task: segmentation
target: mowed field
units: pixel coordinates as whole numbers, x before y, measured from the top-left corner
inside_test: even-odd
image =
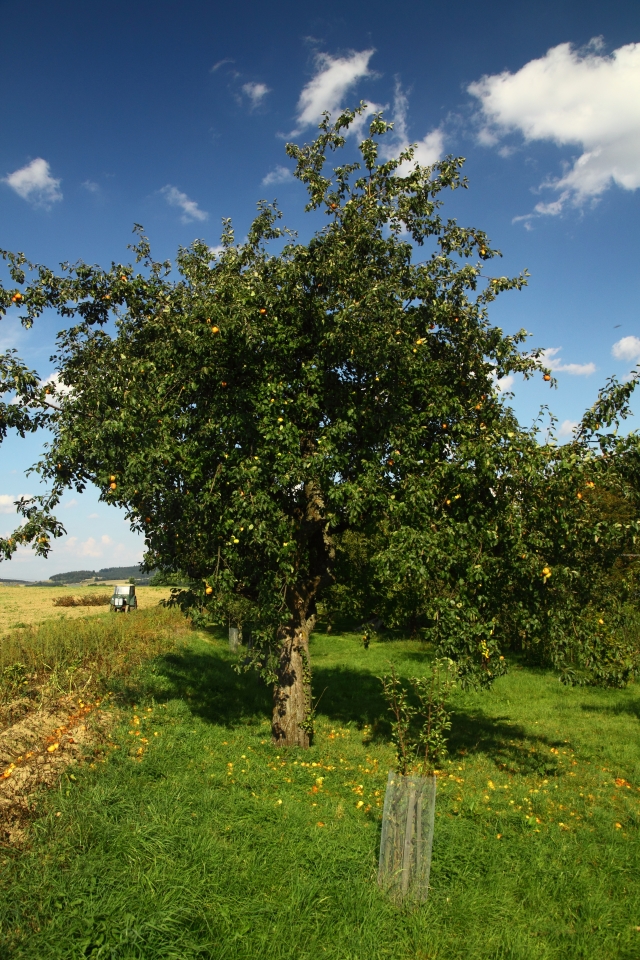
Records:
[[[99,606],[55,607],[53,600],[62,596],[104,595],[113,593],[113,585],[103,586],[88,586],[77,584],[72,586],[50,587],[8,586],[0,585],[0,638],[7,630],[17,627],[34,624],[51,618],[74,619],[104,613],[107,608]],[[136,586],[136,593],[140,609],[147,609],[170,595],[170,588],[160,587]]]

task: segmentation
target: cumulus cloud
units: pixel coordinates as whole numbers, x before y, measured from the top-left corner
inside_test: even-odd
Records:
[[[622,338],[613,345],[611,353],[615,359],[620,360],[633,362],[640,361],[640,339],[634,336],[628,336]]]
[[[558,215],[568,202],[578,205],[598,197],[614,183],[627,191],[640,188],[640,43],[627,44],[607,55],[601,53],[602,41],[591,41],[586,49],[577,50],[569,43],[563,43],[549,50],[544,57],[530,61],[514,74],[509,72],[483,77],[469,86],[468,91],[480,101],[483,125],[479,139],[486,145],[495,145],[508,133],[520,133],[527,142],[549,141],[561,147],[574,146],[582,152],[564,175],[541,185],[557,192],[558,198],[548,203],[540,202],[531,215]]]
[[[579,423],[577,421],[573,421],[569,419],[565,419],[560,426],[558,433],[558,436],[562,437],[566,437],[573,436],[576,430],[579,426]]]
[[[305,85],[300,95],[297,106],[297,121],[299,129],[318,123],[323,113],[327,111],[333,115],[341,110],[342,100],[346,93],[352,89],[359,80],[370,75],[369,61],[375,50],[369,49],[341,57],[334,57],[325,53],[317,53],[315,60],[316,72],[312,79]]]
[[[32,162],[8,175],[2,180],[22,198],[36,206],[49,207],[52,203],[63,199],[63,195],[60,189],[61,180],[51,176],[49,163],[41,158],[36,158]]]
[[[54,371],[46,379],[42,381],[42,386],[53,385],[58,393],[66,396],[71,392],[71,388],[61,381],[59,373]]]
[[[41,386],[52,385],[55,389],[55,395],[48,397],[47,405],[52,408],[59,409],[55,402],[56,398],[67,396],[71,393],[71,388],[60,380],[58,372],[54,372],[41,382]],[[16,395],[11,401],[12,405],[20,403]]]
[[[0,494],[0,514],[12,514],[16,512],[14,504],[18,498],[12,495]]]
[[[428,166],[433,164],[442,158],[444,151],[444,135],[441,129],[434,129],[421,140],[417,142],[414,158],[417,162],[423,166]]]
[[[262,181],[262,186],[270,186],[268,185],[283,183],[293,179],[293,175],[289,169],[281,165],[278,165],[264,177]]]
[[[167,185],[160,190],[169,205],[177,207],[183,211],[181,218],[182,223],[188,223],[195,220],[203,221],[208,219],[208,213],[200,209],[196,201],[190,199],[187,195],[171,185]]]
[[[510,390],[513,385],[515,377],[510,374],[505,376],[500,379],[495,379],[495,386],[499,393],[505,392]]]
[[[322,52],[316,56],[316,73],[302,90],[297,107],[297,118],[298,128],[291,135],[299,133],[304,127],[317,123],[326,110],[334,117],[346,107],[342,100],[362,78],[374,76],[368,65],[375,50],[370,49],[359,52],[355,51],[345,57],[333,57]],[[394,130],[382,141],[380,153],[383,159],[395,157],[412,143],[408,134],[408,100],[398,81],[396,83],[393,111]],[[414,161],[424,166],[431,165],[441,158],[444,152],[444,132],[436,127],[415,144]],[[350,131],[354,136],[360,136],[369,116],[388,108],[371,101],[361,115],[357,116],[351,126]],[[409,173],[414,164],[406,164],[406,170],[399,168],[400,175]],[[271,183],[280,181],[268,178],[277,175],[275,171],[262,181]],[[277,172],[283,172],[286,168],[278,167]]]
[[[547,348],[543,353],[541,358],[544,365],[548,367],[555,372],[563,372],[579,376],[588,376],[594,373],[596,369],[595,364],[591,362],[584,364],[566,363],[560,358],[556,356],[562,348]]]
[[[105,549],[113,546],[113,541],[108,535],[104,535],[98,540],[92,536],[83,542],[76,536],[69,537],[64,541],[63,548],[65,552],[77,557],[103,557]]]
[[[256,107],[261,103],[263,99],[270,90],[265,83],[258,83],[250,82],[244,84],[241,89],[244,94],[248,97],[252,108]]]
[[[122,542],[116,542],[106,535],[102,535],[98,540],[90,538],[86,541],[82,541],[76,544],[76,548],[80,550],[77,556],[97,556],[102,558],[105,563],[128,565],[141,562],[141,552],[138,546],[132,544],[128,545]]]
[[[5,494],[0,494],[0,514],[16,514],[16,509],[14,504],[22,499],[30,500],[31,494],[22,494],[17,496]]]
[[[410,145],[411,141],[408,135],[408,99],[399,82],[396,82],[393,111],[393,133],[385,138],[381,146],[381,155],[385,160],[396,156]],[[440,128],[436,128],[415,144],[414,157],[412,163],[404,163],[398,169],[399,174],[409,174],[416,163],[424,166],[430,166],[442,158],[444,151],[444,133]]]
[[[57,397],[67,396],[71,393],[71,388],[60,381],[58,373],[54,373],[41,382],[40,386],[54,385],[56,392]],[[46,402],[47,408],[60,409],[55,402],[56,396],[51,394]],[[18,395],[15,393],[10,401],[10,405],[19,405],[21,401]],[[0,340],[0,349],[2,344]]]

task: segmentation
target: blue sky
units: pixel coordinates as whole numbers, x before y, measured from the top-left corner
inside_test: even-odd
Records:
[[[509,332],[524,326],[532,335],[530,344],[549,348],[559,387],[513,382],[515,408],[526,424],[544,402],[557,414],[565,437],[610,374],[626,375],[640,356],[637,265],[640,246],[640,7],[637,2],[459,2],[455,5],[408,1],[399,7],[379,2],[276,3],[58,2],[25,5],[2,3],[2,139],[0,143],[0,245],[51,265],[80,258],[105,265],[126,260],[133,222],[143,223],[157,259],[173,256],[178,246],[199,237],[216,246],[222,217],[232,216],[238,237],[244,236],[259,198],[278,199],[288,224],[305,240],[318,223],[301,212],[305,199],[284,152],[285,139],[310,140],[321,109],[355,105],[361,99],[384,109],[396,125],[396,146],[415,141],[426,163],[449,153],[465,156],[470,189],[447,198],[446,214],[485,230],[504,255],[501,273],[531,272],[527,290],[506,295],[493,307],[492,320]],[[60,513],[68,532],[46,563],[26,551],[0,568],[0,576],[33,579],[72,568],[95,568],[140,560],[143,548],[118,511],[99,503],[95,491],[68,497]],[[10,438],[0,448],[0,533],[13,527],[13,498],[37,487],[23,472],[38,456],[42,438]],[[50,358],[59,321],[50,316],[25,333],[11,314],[0,323],[0,350],[13,346],[43,377],[52,373]]]

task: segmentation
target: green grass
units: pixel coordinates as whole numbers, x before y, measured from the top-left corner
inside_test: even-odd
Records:
[[[423,672],[429,653],[412,641],[376,642],[365,652],[354,635],[313,635],[314,688],[320,699],[316,743],[308,752],[275,750],[269,743],[270,696],[253,676],[233,673],[232,658],[219,638],[193,633],[186,647],[158,659],[127,690],[131,699],[103,762],[77,768],[41,800],[43,814],[33,825],[28,849],[2,853],[1,932],[6,958],[146,958],[263,960],[396,960],[634,958],[640,957],[640,740],[638,687],[617,691],[564,689],[549,673],[514,666],[489,694],[456,694],[450,758],[439,777],[431,892],[427,904],[415,910],[394,908],[375,886],[381,805],[392,750],[377,676],[393,661],[401,675]]]
[[[0,706],[19,697],[42,697],[81,690],[87,695],[100,691],[117,678],[127,677],[149,658],[176,646],[176,641],[187,632],[187,623],[179,611],[156,606],[130,615],[102,614],[70,621],[63,618],[49,619],[37,624],[16,624],[15,628],[0,638]]]

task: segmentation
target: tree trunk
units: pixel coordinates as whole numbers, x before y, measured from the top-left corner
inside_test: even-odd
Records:
[[[272,721],[272,739],[274,744],[280,746],[299,746],[308,749],[310,742],[311,685],[309,653],[309,639],[310,621],[305,621],[301,624],[284,625],[280,629],[281,647],[277,682],[274,688],[274,703]]]
[[[316,482],[309,482],[304,485],[304,497],[297,515],[299,543],[303,545],[309,564],[306,575],[286,589],[286,603],[290,616],[289,622],[280,626],[278,634],[280,649],[272,719],[272,740],[275,746],[291,746],[309,748],[312,732],[311,672],[309,654],[309,636],[315,624],[315,597],[322,583],[330,581],[329,564],[333,559],[335,552],[324,515],[324,502],[321,488]]]

